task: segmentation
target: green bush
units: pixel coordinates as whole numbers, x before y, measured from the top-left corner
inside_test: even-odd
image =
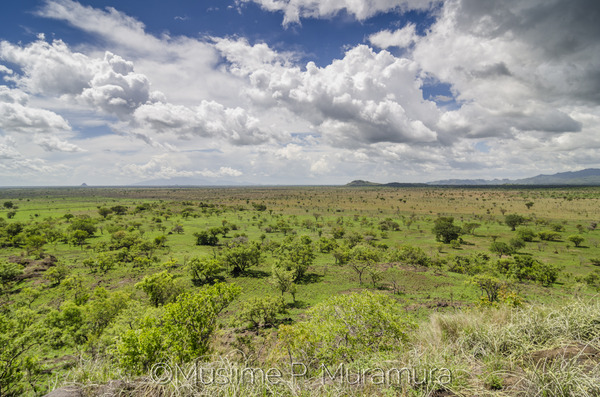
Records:
[[[196,238],[196,245],[212,246],[216,246],[217,245],[219,241],[218,237],[214,234],[210,233],[207,231],[200,231],[202,232],[193,233]]]
[[[176,284],[174,280],[174,276],[170,274],[167,270],[150,275],[144,277],[142,281],[136,284],[136,288],[143,290],[148,296],[152,304],[156,307],[163,305],[175,299],[175,297],[182,291]]]
[[[427,267],[431,265],[431,258],[426,254],[424,250],[418,247],[414,247],[409,245],[404,245],[397,249],[393,249],[389,250],[387,255],[390,262],[399,262],[405,264],[411,265],[415,265]]]
[[[261,257],[261,248],[259,244],[255,242],[248,243],[241,243],[232,245],[221,252],[220,259],[225,266],[229,269],[231,273],[235,276],[239,275],[247,270],[251,267],[256,266],[260,263]]]
[[[188,266],[193,282],[197,284],[213,282],[218,276],[223,269],[220,261],[216,259],[212,258],[204,257],[199,258],[195,257],[190,260]]]
[[[537,234],[531,229],[529,228],[521,227],[516,229],[517,233],[517,237],[521,239],[526,242],[532,242],[537,236]]]
[[[490,247],[490,252],[497,254],[500,257],[504,255],[510,255],[514,254],[515,250],[513,247],[506,243],[502,242],[493,242]]]
[[[117,343],[116,350],[117,358],[122,368],[137,374],[145,373],[153,364],[170,360],[180,363],[184,363],[199,359],[209,352],[210,338],[216,329],[218,316],[239,294],[241,289],[234,284],[219,283],[212,286],[203,287],[196,293],[185,293],[179,296],[176,302],[165,305],[163,311],[156,316],[146,316],[134,329],[130,329],[124,332]]]
[[[242,302],[241,308],[236,316],[235,324],[242,326],[249,326],[256,329],[275,325],[276,323],[277,316],[286,312],[285,305],[282,297],[266,296],[259,298],[252,298]]]
[[[550,231],[546,230],[548,231],[543,231],[538,233],[538,235],[542,241],[556,241],[560,240],[561,236],[560,233],[554,231]]]
[[[292,325],[282,325],[279,329],[279,340],[291,357],[308,364],[351,362],[370,354],[395,351],[408,339],[408,333],[414,326],[396,300],[386,295],[367,291],[336,296],[316,305],[307,312],[309,319]]]

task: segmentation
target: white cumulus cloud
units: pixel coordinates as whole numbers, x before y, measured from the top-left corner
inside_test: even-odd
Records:
[[[11,89],[5,86],[0,86],[0,129],[7,132],[30,133],[46,133],[58,131],[66,131],[71,129],[67,121],[59,115],[53,112],[43,109],[28,106],[28,96],[20,90],[16,89]]]
[[[416,41],[417,37],[414,23],[409,23],[404,27],[395,31],[385,30],[370,35],[368,39],[370,43],[380,48],[385,49],[391,47],[408,47]]]
[[[353,16],[358,20],[363,21],[379,13],[392,12],[405,12],[411,10],[425,10],[430,8],[434,4],[438,3],[438,1],[418,0],[370,0],[366,1],[346,0],[237,0],[238,3],[253,2],[258,4],[264,9],[273,12],[283,12],[284,16],[283,25],[287,25],[293,23],[299,23],[301,18],[330,18],[344,11]]]
[[[283,107],[302,118],[311,122],[320,133],[332,143],[348,147],[379,142],[435,142],[438,136],[432,128],[436,124],[439,113],[435,103],[423,100],[418,65],[409,59],[395,57],[386,51],[376,52],[362,44],[347,51],[343,59],[335,60],[328,66],[320,68],[310,61],[304,69],[286,63],[263,44],[252,46],[245,40],[222,39],[216,42],[216,46],[231,63],[231,70],[240,75],[245,75],[252,86],[246,94],[258,104],[267,107],[278,106]],[[244,56],[258,51],[268,55],[263,63],[257,62],[254,56]]]

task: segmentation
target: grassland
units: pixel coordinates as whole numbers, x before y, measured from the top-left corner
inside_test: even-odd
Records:
[[[54,335],[61,343],[38,341],[17,358],[32,368],[21,373],[18,393],[41,394],[64,384],[77,384],[82,391],[98,393],[97,384],[107,384],[123,394],[298,395],[520,395],[592,395],[597,392],[600,326],[597,295],[600,252],[600,188],[461,188],[299,187],[182,188],[79,188],[1,189],[3,229],[19,223],[23,230],[13,235],[4,233],[0,262],[22,264],[16,277],[5,277],[0,304],[7,319],[19,316],[25,308],[32,321],[23,329],[44,328],[44,339]],[[303,385],[284,384],[277,387],[209,388],[202,390],[152,384],[146,375],[124,369],[114,354],[129,309],[132,319],[152,310],[147,293],[135,285],[146,277],[164,271],[173,276],[178,291],[197,291],[205,287],[190,278],[189,265],[192,258],[218,258],[234,241],[247,241],[261,244],[260,264],[236,275],[224,268],[215,279],[242,287],[240,295],[218,316],[219,326],[210,339],[213,360],[235,349],[245,352],[245,358],[226,362],[232,366],[252,365],[267,368],[285,361],[278,335],[279,326],[305,322],[309,310],[333,297],[367,290],[390,297],[416,327],[410,331],[405,346],[396,352],[368,356],[367,366],[396,360],[406,366],[449,366],[457,374],[449,385],[420,385],[409,382],[401,386],[349,385],[318,386],[314,377]],[[282,293],[273,282],[272,273],[281,256],[278,245],[307,236],[315,256],[303,276],[296,280],[296,294]],[[360,279],[351,265],[339,265],[332,252],[318,248],[323,237],[344,248],[352,244],[374,248],[380,255],[371,267],[378,277]],[[149,244],[146,262],[119,260],[105,272],[88,265],[111,246],[118,232]],[[519,279],[498,271],[497,261],[523,255],[561,270],[554,281],[545,285],[532,279]],[[286,311],[277,315],[276,320],[253,327],[236,322],[245,302],[270,296],[284,296]],[[537,237],[503,258],[489,250],[493,242],[509,242],[517,233],[504,223],[507,214],[522,215],[525,227],[535,232],[556,231],[557,238],[547,241]],[[439,217],[453,217],[456,225],[478,224],[471,233],[465,233],[453,245],[438,242],[431,230]],[[487,303],[474,278],[480,273],[490,273],[514,298]],[[80,304],[83,318],[76,331],[67,329],[63,315],[82,290],[88,295]],[[111,315],[93,307],[100,289],[125,299]],[[426,264],[405,260],[389,260],[388,253],[410,245],[428,257]],[[196,233],[227,226],[228,230],[215,246],[197,245]],[[472,257],[478,253],[486,254],[480,269],[458,271],[450,265],[459,257]],[[79,219],[87,219],[97,230],[77,243],[72,225]],[[90,319],[105,316],[107,323],[90,331]],[[575,234],[584,238],[578,247],[568,238]],[[52,278],[48,272],[60,266],[63,275]],[[115,379],[128,380],[127,386],[114,386]],[[102,215],[99,209],[124,208]],[[42,262],[50,255],[56,259],[46,266]],[[50,316],[63,319],[61,324],[46,319]],[[394,222],[398,227],[381,226],[384,221]],[[574,324],[562,328],[554,320]],[[43,236],[43,244],[30,237]],[[570,305],[569,314],[559,308]]]

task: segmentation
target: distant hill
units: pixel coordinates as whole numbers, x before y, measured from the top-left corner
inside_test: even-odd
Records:
[[[350,187],[367,187],[371,186],[390,187],[410,187],[427,186],[427,184],[421,183],[404,183],[394,182],[382,184],[368,181],[360,180],[355,180],[345,185],[345,186]]]
[[[501,185],[515,183],[508,179],[496,179],[492,180],[476,179],[449,179],[447,180],[441,180],[437,181],[427,182],[427,185],[454,185],[458,186],[458,185],[462,186],[477,185],[483,186],[484,185]]]
[[[595,169],[591,168],[578,171],[558,173],[551,175],[540,175],[530,178],[521,179],[513,181],[514,184],[527,185],[600,185],[600,169]]]
[[[495,179],[491,180],[477,179],[452,179],[427,182],[426,184],[412,183],[401,183],[395,182],[383,184],[360,180],[356,180],[349,183],[345,186],[356,187],[367,186],[402,187],[411,187],[432,185],[447,186],[472,186],[517,185],[526,185],[530,186],[535,185],[579,186],[592,185],[600,185],[600,169],[590,168],[578,171],[557,173],[552,175],[547,175],[541,174],[534,177],[513,180],[507,179]]]
[[[361,180],[354,180],[345,185],[345,186],[352,187],[375,186],[378,186],[382,184]]]

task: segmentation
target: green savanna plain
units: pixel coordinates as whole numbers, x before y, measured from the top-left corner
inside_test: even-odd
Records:
[[[64,385],[74,385],[91,396],[119,380],[123,395],[510,395],[596,395],[598,378],[600,323],[597,312],[600,270],[600,187],[545,188],[345,187],[300,187],[22,188],[0,188],[3,281],[0,308],[4,316],[0,368],[2,395],[40,395]],[[343,382],[317,383],[316,371],[305,386],[288,384],[186,387],[156,384],[149,378],[147,366],[127,366],[117,347],[125,331],[135,329],[142,314],[154,316],[184,292],[194,293],[219,282],[238,285],[242,291],[218,314],[216,328],[207,339],[212,360],[237,350],[244,356],[226,364],[267,367],[286,361],[293,348],[282,346],[279,330],[308,321],[317,309],[337,296],[359,296],[364,291],[385,296],[409,323],[396,352],[374,349],[367,366],[394,359],[405,365],[444,366],[455,371],[451,384],[406,382],[399,385]],[[224,264],[213,276],[199,281],[189,270],[195,258],[219,260],[231,246],[256,242],[261,252],[258,263],[239,272]],[[283,258],[280,246],[303,239],[313,253],[307,267],[294,282],[294,294],[279,289],[273,274]],[[530,319],[541,318],[538,325],[562,315],[565,322],[590,321],[591,334],[584,336],[548,324],[550,335],[536,342]],[[530,276],[517,277],[507,269],[516,257],[528,257],[557,271],[555,277],[545,282]],[[156,302],[140,284],[146,277],[163,272],[169,275],[172,290]],[[432,231],[437,219],[451,216],[461,235],[449,244],[438,240]],[[523,341],[520,348],[489,347],[509,336],[493,334],[514,327],[533,334],[513,337]],[[248,314],[248,302],[258,302],[267,296],[281,300],[271,314]],[[125,243],[115,249],[114,242],[128,239],[147,243],[141,262],[119,252],[133,249]],[[359,245],[378,253],[374,259],[353,257],[338,259]],[[197,245],[199,232],[222,230],[215,245]],[[77,239],[72,225],[82,218],[96,229]],[[11,335],[33,335],[20,352],[11,345]],[[500,294],[491,302],[481,275],[491,278]],[[64,316],[68,308],[77,306],[82,319],[69,323]],[[97,264],[97,256],[108,253],[117,258],[105,269]],[[529,242],[511,244],[523,228],[533,232]],[[506,223],[506,216],[515,213],[523,218],[514,231]],[[490,248],[497,242],[514,248],[504,254]],[[351,366],[361,362],[348,354],[336,357]],[[125,301],[111,305],[110,297],[118,293]],[[360,334],[361,329],[348,324],[350,334]],[[555,233],[550,239],[540,237],[540,232]],[[561,351],[560,359],[547,352]],[[581,312],[586,319],[570,318]],[[544,356],[543,363],[534,357]]]

